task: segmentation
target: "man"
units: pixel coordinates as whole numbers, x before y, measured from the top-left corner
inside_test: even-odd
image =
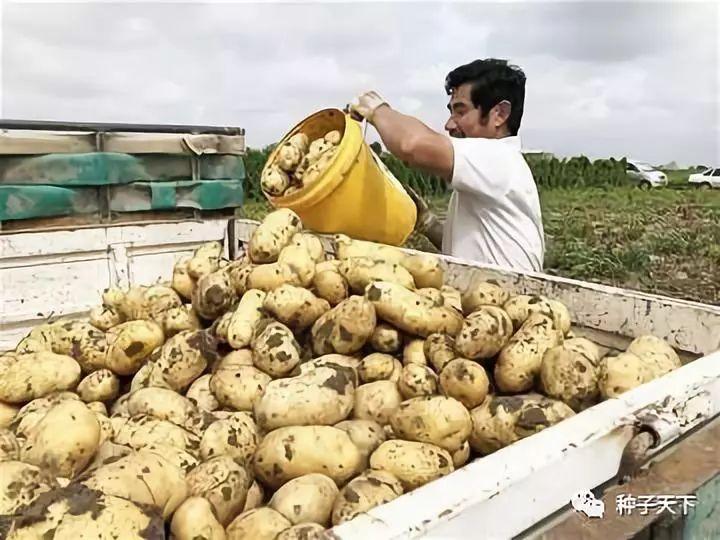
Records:
[[[541,271],[544,257],[544,241],[538,192],[531,172],[521,152],[521,143],[518,133],[523,112],[525,87],[525,75],[520,69],[502,60],[487,59],[475,61],[451,71],[445,81],[446,92],[451,96],[449,103],[450,117],[445,126],[450,137],[434,131],[417,119],[394,110],[375,92],[366,92],[350,105],[351,113],[364,118],[375,127],[388,150],[409,165],[437,175],[447,181],[452,189],[447,218],[444,226],[429,210],[426,203],[417,194],[411,193],[418,208],[418,223],[415,228],[446,254],[455,257],[526,271]]]

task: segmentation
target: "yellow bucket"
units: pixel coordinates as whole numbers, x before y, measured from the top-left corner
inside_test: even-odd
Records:
[[[274,208],[288,208],[297,213],[306,228],[326,234],[342,233],[354,238],[392,245],[402,245],[413,231],[417,217],[416,205],[398,181],[365,142],[360,124],[340,109],[325,109],[308,117],[291,130],[269,156],[266,166],[274,162],[280,147],[291,137],[300,132],[305,133],[311,141],[324,136],[330,130],[338,130],[343,135],[336,154],[323,174],[314,182],[290,194],[278,197],[266,196]]]

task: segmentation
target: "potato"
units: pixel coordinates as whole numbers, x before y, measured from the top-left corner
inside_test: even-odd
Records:
[[[476,311],[483,306],[493,306],[502,307],[509,300],[509,295],[495,280],[489,280],[472,284],[462,297],[462,304],[464,313],[468,315]]]
[[[381,281],[394,283],[411,290],[415,288],[415,284],[412,275],[406,270],[401,265],[375,261],[369,258],[354,258],[342,261],[339,267],[339,271],[347,281],[352,291],[357,294],[363,294],[367,286],[374,281]]]
[[[377,317],[410,334],[426,337],[433,333],[446,333],[450,335],[456,335],[459,331],[462,324],[462,316],[455,311],[444,307],[435,307],[432,301],[409,290],[399,285],[387,282],[375,282],[367,287],[365,296],[373,305],[377,313]]]
[[[354,388],[357,382],[357,376],[354,369],[336,364],[329,363],[304,374],[294,377],[272,381],[267,385],[263,394],[254,406],[254,415],[262,429],[268,431],[280,427],[298,425],[332,425],[347,418],[354,406]]]
[[[250,464],[261,438],[257,427],[251,415],[245,412],[232,413],[228,418],[213,422],[207,428],[202,437],[200,445],[200,455],[204,461],[219,455],[228,455],[241,465]]]
[[[148,288],[147,286],[133,285],[126,291],[120,299],[118,305],[118,309],[122,316],[128,321],[149,319],[150,315],[145,297],[145,292]]]
[[[414,291],[418,294],[432,301],[435,306],[444,306],[444,299],[442,293],[439,289],[431,288],[421,288]]]
[[[335,234],[333,238],[337,258],[341,260],[363,257],[367,257],[380,262],[385,262],[393,264],[401,264],[407,257],[406,253],[396,247],[360,240],[356,240],[342,234]],[[415,283],[419,287],[425,286]]]
[[[649,370],[641,357],[629,352],[624,352],[614,356],[605,357],[600,361],[598,373],[598,385],[600,393],[603,399],[615,398],[626,392],[635,388],[651,380]]]
[[[315,235],[310,233],[302,232],[294,235],[291,241],[294,244],[305,248],[310,254],[313,260],[319,263],[325,260],[325,249],[320,239]]]
[[[430,443],[451,452],[458,450],[468,438],[472,429],[472,424],[470,414],[460,401],[453,398],[442,396],[417,397],[402,402],[390,417],[390,423],[396,436],[406,440]]]
[[[93,372],[80,381],[77,388],[77,392],[81,399],[86,402],[98,401],[102,402],[114,400],[119,395],[119,380],[113,372],[107,369],[102,369]]]
[[[191,431],[196,417],[199,413],[191,401],[187,398],[170,389],[153,387],[139,389],[131,393],[127,402],[127,409],[130,416],[147,415],[160,420],[166,420]]]
[[[278,150],[276,161],[277,166],[282,170],[288,172],[292,172],[299,164],[303,157],[301,150],[297,147],[289,143],[284,143]]]
[[[166,312],[171,309],[183,307],[183,303],[180,297],[176,291],[170,287],[163,285],[155,285],[146,289],[143,296],[150,317],[158,323]]]
[[[67,400],[53,406],[31,431],[21,450],[21,460],[40,467],[57,477],[72,478],[88,464],[100,443],[100,426],[95,413],[91,411],[81,401]],[[63,435],[58,437],[58,432]]]
[[[270,166],[263,168],[261,176],[261,187],[264,192],[274,197],[281,196],[286,191],[290,184],[288,174],[277,165],[270,165]]]
[[[50,352],[42,351],[35,353],[21,354],[13,361],[6,363],[0,363],[0,401],[12,404],[25,403],[34,399],[45,396],[53,392],[67,390],[75,388],[80,378],[80,365],[71,357]]]
[[[363,383],[367,383],[382,380],[390,380],[394,382],[398,382],[402,368],[402,364],[396,359],[388,354],[378,353],[373,353],[363,358],[358,368],[358,375]]]
[[[428,443],[400,440],[387,440],[370,456],[370,467],[374,469],[388,472],[397,478],[405,491],[410,491],[439,478],[453,472],[454,468],[451,455],[444,449]]]
[[[109,306],[115,309],[119,309],[124,300],[125,294],[122,290],[116,287],[105,288],[102,294],[102,304]]]
[[[112,422],[108,416],[104,413],[99,412],[95,410],[90,407],[91,404],[87,404],[89,409],[94,413],[99,425],[100,429],[100,434],[98,442],[98,447],[104,443],[108,441],[112,441],[114,434]],[[93,402],[98,404],[102,405],[102,403],[98,402]]]
[[[460,291],[450,286],[444,285],[440,289],[444,306],[455,310],[461,314],[463,313],[462,304],[462,297]]]
[[[50,472],[46,470],[27,463],[13,460],[0,461],[0,516],[13,515],[20,509],[30,504],[44,493],[58,487],[57,482]]]
[[[248,253],[253,263],[273,263],[277,261],[281,250],[291,242],[293,236],[302,229],[301,219],[291,210],[282,208],[269,213],[253,233],[248,244]]]
[[[188,268],[191,257],[183,257],[174,264],[171,282],[172,287],[180,296],[186,300],[191,300],[192,292],[195,287],[195,279],[189,275]]]
[[[257,324],[263,317],[263,305],[266,295],[264,292],[257,290],[249,290],[244,294],[235,310],[232,314],[229,321],[227,331],[227,342],[234,348],[240,349],[249,346],[251,341]]]
[[[562,339],[559,332],[555,328],[552,318],[541,313],[532,313],[500,353],[494,369],[495,382],[502,392],[517,393],[526,391],[533,387],[536,378],[539,374],[544,354],[553,347],[558,345]]]
[[[319,367],[330,365],[338,365],[350,368],[357,374],[357,370],[360,364],[360,359],[355,357],[337,354],[326,354],[318,357],[312,360],[302,363],[293,370],[292,376],[308,373]]]
[[[470,359],[487,359],[496,356],[508,343],[514,332],[512,321],[506,312],[501,308],[494,306],[481,306],[469,316],[464,321],[460,332],[455,341],[455,347],[458,355]]]
[[[452,456],[453,464],[455,469],[458,469],[462,467],[469,461],[471,449],[468,441],[466,441],[460,448],[451,454]]]
[[[457,357],[455,350],[455,342],[454,338],[442,333],[433,333],[428,336],[424,343],[424,354],[427,359],[438,374],[450,362]]]
[[[320,298],[328,301],[331,306],[335,306],[344,300],[348,298],[349,292],[349,285],[343,276],[337,270],[321,270],[317,269],[313,278],[312,285],[313,292]]]
[[[254,404],[264,392],[267,385],[273,378],[252,366],[242,365],[233,367],[226,365],[222,360],[210,381],[210,387],[213,394],[221,406],[240,411],[252,411]]]
[[[376,448],[386,440],[386,435],[381,425],[376,422],[369,420],[362,420],[357,419],[353,420],[346,420],[335,424],[335,427],[344,431],[349,435],[352,441],[362,454],[364,466],[366,466],[370,455]]]
[[[288,139],[288,143],[294,146],[303,153],[307,153],[309,146],[310,142],[308,136],[305,134],[300,132],[292,136]]]
[[[264,491],[261,485],[256,481],[254,481],[248,491],[245,504],[243,510],[243,512],[262,506],[264,502]]]
[[[311,326],[321,315],[330,310],[330,304],[325,300],[317,297],[307,289],[286,284],[268,293],[262,305],[265,311],[271,315],[277,320],[295,331],[301,331]]]
[[[490,381],[484,368],[478,363],[465,359],[460,358],[452,361],[443,368],[439,378],[440,387],[444,395],[457,399],[468,409],[478,406],[484,401],[490,389]]]
[[[362,462],[362,454],[345,431],[330,426],[295,426],[276,429],[267,434],[261,442],[255,455],[254,470],[257,477],[265,484],[276,489],[290,480],[307,474],[318,473],[328,475],[338,486],[342,485],[359,472]]]
[[[228,311],[215,320],[208,330],[215,338],[220,343],[228,344],[228,337],[230,322],[231,322],[234,311]]]
[[[79,401],[79,396],[71,392],[60,392],[53,393],[43,398],[34,399],[18,410],[12,423],[16,436],[23,439],[27,438],[32,431],[54,405],[67,400],[74,400]]]
[[[650,374],[646,382],[655,378],[660,377],[683,366],[676,352],[663,340],[651,335],[644,335],[633,340],[627,348],[627,352],[634,354],[641,358],[646,367],[649,368]]]
[[[427,396],[437,394],[438,384],[438,378],[431,368],[424,365],[410,363],[403,367],[397,385],[400,393],[404,399],[409,399],[414,397]]]
[[[517,331],[527,319],[531,313],[541,313],[553,317],[553,311],[549,299],[543,296],[519,295],[511,296],[502,306],[512,320],[514,328]]]
[[[253,359],[255,367],[273,377],[280,377],[289,373],[299,364],[301,349],[291,330],[281,323],[268,319],[259,322],[256,328],[256,333],[252,341]]]
[[[311,522],[326,526],[329,524],[334,501],[339,492],[338,488],[332,479],[322,474],[312,473],[292,479],[279,488],[274,494],[268,503],[269,507],[279,512],[294,525]]]
[[[52,352],[54,337],[54,330],[52,324],[42,324],[32,329],[18,344],[15,350],[15,354],[23,354],[35,352],[46,351]]]
[[[200,377],[193,382],[186,393],[186,397],[200,410],[211,412],[219,408],[219,403],[213,394],[210,387],[210,383],[212,376],[211,374],[207,374]]]
[[[301,523],[288,528],[277,535],[276,540],[325,540],[326,538],[325,527],[316,523]]]
[[[140,448],[144,452],[148,452],[156,454],[182,471],[184,476],[199,464],[199,460],[189,452],[168,444],[158,443],[151,443]]]
[[[249,290],[248,281],[250,274],[255,266],[249,263],[249,259],[243,258],[241,264],[234,265],[232,268],[228,270],[228,275],[231,283],[238,297],[240,297]]]
[[[16,437],[12,431],[5,429],[0,429],[0,462],[19,460],[20,446]]]
[[[357,419],[372,420],[382,425],[388,424],[392,413],[397,409],[402,401],[402,397],[397,387],[396,383],[384,380],[361,385],[356,389],[355,396],[355,404],[353,412],[353,418]]]
[[[575,414],[568,406],[561,402],[538,394],[527,394],[512,396],[501,396],[489,395],[483,403],[471,411],[473,427],[469,442],[472,449],[483,455],[489,454],[521,439],[530,436]]]
[[[187,273],[192,278],[197,279],[216,271],[219,267],[219,262],[223,252],[223,247],[220,242],[214,241],[205,243],[194,251],[193,255],[187,263]]]
[[[280,513],[268,507],[263,507],[254,509],[244,512],[235,518],[226,529],[227,540],[275,540],[280,533],[291,527],[291,523]]]
[[[321,355],[333,353],[346,354],[351,354],[360,350],[371,336],[376,324],[375,311],[371,303],[361,296],[352,296],[318,318],[312,328],[311,333],[313,350],[316,354]]]
[[[19,409],[12,405],[6,403],[0,402],[0,429],[8,428],[13,421]]]
[[[434,288],[439,289],[443,286],[445,270],[443,263],[439,258],[433,255],[425,253],[418,253],[407,256],[399,262],[412,276],[417,287],[422,288]]]
[[[221,316],[230,309],[237,299],[235,287],[231,284],[228,271],[221,269],[203,276],[199,279],[192,295],[192,306],[196,313],[201,317],[208,320],[213,320]]]
[[[91,309],[89,316],[89,322],[99,330],[106,331],[115,326],[116,326],[124,321],[124,317],[113,307],[105,305],[101,305]]]
[[[198,539],[211,540],[226,540],[225,530],[215,518],[211,504],[205,499],[201,497],[190,497],[183,502],[177,509],[172,518],[170,530],[173,536],[178,540],[194,540]]]
[[[201,329],[201,324],[197,315],[190,304],[179,307],[170,308],[159,317],[158,321],[161,325],[165,337],[168,338],[182,331]]]
[[[131,453],[114,461],[102,465],[81,480],[82,484],[91,489],[99,491],[105,494],[123,498],[139,504],[151,505],[157,508],[165,518],[169,517],[187,496],[187,489],[185,484],[183,471],[157,453],[140,450]]]
[[[315,260],[306,245],[292,244],[282,249],[278,257],[278,264],[290,267],[291,270],[295,277],[295,284],[305,287],[309,287],[313,280],[315,272]]]
[[[402,339],[399,332],[396,329],[389,325],[384,323],[377,324],[373,333],[370,339],[370,345],[375,351],[383,353],[395,353],[399,351],[402,345]]]
[[[332,525],[336,526],[353,519],[360,514],[365,513],[377,506],[387,503],[403,494],[404,490],[401,483],[395,476],[388,472],[380,470],[367,470],[359,476],[350,481],[347,485],[343,487],[335,501],[332,513]]]
[[[163,344],[164,337],[161,327],[155,322],[144,320],[133,320],[121,324],[110,329],[107,333],[108,348],[106,358],[106,367],[116,374],[121,375],[130,375],[137,372],[153,350]]]
[[[212,458],[200,464],[187,474],[186,482],[191,496],[197,496],[206,498],[212,506],[219,523],[226,527],[241,511],[244,506],[248,489],[253,481],[246,469],[237,463],[229,456],[224,455]]]
[[[131,381],[130,392],[133,392],[142,388],[163,388],[173,390],[167,381],[166,381],[162,372],[155,361],[150,361],[146,363],[136,372]],[[152,355],[153,359],[158,360],[160,350],[156,349]],[[125,396],[120,396],[120,400]]]
[[[196,330],[180,332],[168,340],[162,347],[156,363],[163,375],[164,379],[171,388],[179,392],[184,392],[196,378],[202,375],[207,366],[218,360],[217,341],[207,330]]]
[[[403,350],[403,363],[406,367],[409,364],[427,365],[427,359],[424,351],[425,347],[425,339],[411,339],[405,346]]]
[[[140,449],[146,446],[156,444],[165,444],[193,454],[199,447],[200,439],[192,433],[166,420],[160,420],[147,415],[137,415],[132,417],[112,417],[114,435],[113,443],[129,446],[134,449]]]
[[[599,376],[599,354],[595,345],[581,337],[565,341],[562,345],[549,349],[544,355],[540,372],[540,386],[545,394],[549,397],[561,400],[577,412],[581,411],[595,403],[599,394],[598,380]]]
[[[571,316],[567,307],[559,301],[553,300],[548,300],[551,308],[551,314],[555,322],[556,327],[563,335],[567,335],[571,327]]]

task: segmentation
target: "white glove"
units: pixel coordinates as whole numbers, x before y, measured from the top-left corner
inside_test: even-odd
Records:
[[[387,103],[376,91],[371,91],[361,94],[349,107],[351,112],[365,119],[371,123],[376,110],[383,105],[387,105]]]

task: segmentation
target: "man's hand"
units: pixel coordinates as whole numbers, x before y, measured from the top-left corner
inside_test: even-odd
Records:
[[[349,105],[350,112],[352,116],[363,118],[372,123],[375,112],[380,107],[384,105],[389,106],[385,100],[375,91],[370,91],[364,93],[355,99],[355,101]]]

